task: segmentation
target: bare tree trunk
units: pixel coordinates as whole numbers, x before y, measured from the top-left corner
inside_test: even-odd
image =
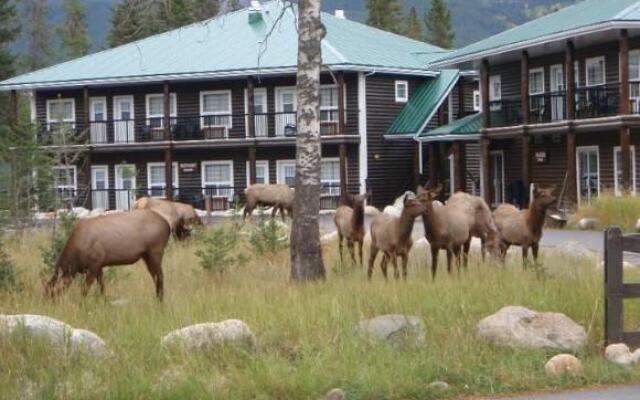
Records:
[[[321,280],[325,278],[325,270],[323,262],[319,231],[320,185],[321,150],[319,105],[320,93],[321,41],[326,32],[320,18],[321,0],[300,0],[298,6],[298,61],[297,84],[298,105],[297,118],[297,141],[296,183],[291,240],[291,281],[304,281]]]

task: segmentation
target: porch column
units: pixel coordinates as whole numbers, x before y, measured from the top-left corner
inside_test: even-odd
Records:
[[[626,115],[630,113],[629,74],[629,39],[627,30],[621,30],[619,43],[620,53],[620,94],[619,111],[621,115]],[[632,186],[632,164],[631,155],[630,132],[629,127],[623,125],[620,129],[620,136],[622,179],[623,192],[626,194],[630,193]]]
[[[337,75],[338,85],[338,131],[340,135],[345,135],[345,100],[344,75],[342,71]],[[348,192],[347,171],[347,146],[343,139],[339,146],[340,172],[340,189],[341,197],[343,200]]]
[[[14,129],[17,127],[18,121],[18,104],[17,91],[12,89],[10,93],[9,114],[9,126]]]
[[[490,140],[486,133],[481,135],[480,142],[480,146],[481,188],[482,197],[490,207],[491,204],[491,175],[490,170],[491,166],[490,153]]]
[[[526,126],[524,129],[524,133],[522,137],[522,178],[523,184],[526,189],[528,194],[530,182],[531,184],[531,167],[530,144],[530,137],[527,131]]]
[[[458,82],[458,100],[459,104],[458,109],[458,119],[463,118],[465,115],[465,101],[464,97],[465,95],[463,81],[462,77],[461,77]]]
[[[521,65],[521,80],[520,84],[521,98],[522,120],[523,125],[528,125],[530,120],[529,116],[530,112],[529,99],[529,55],[526,50],[522,52]]]
[[[248,134],[249,138],[254,140],[249,147],[248,151],[249,169],[249,184],[252,185],[256,183],[257,172],[256,171],[256,156],[255,133],[255,86],[253,77],[249,77],[247,80],[247,91],[248,127]]]
[[[567,136],[566,174],[566,195],[569,208],[577,204],[577,192],[576,138],[572,120],[575,120],[575,89],[576,85],[574,71],[574,46],[572,41],[568,41],[565,53],[566,96],[566,113],[569,124]]]
[[[574,46],[572,41],[568,41],[565,53],[565,65],[566,87],[566,114],[569,121],[575,119],[575,88],[576,86],[574,70]]]
[[[457,141],[452,144],[452,152],[454,159],[454,191],[465,191],[465,159],[464,155],[465,149],[465,144]]]
[[[491,119],[489,101],[490,87],[490,66],[488,60],[482,60],[481,75],[481,96],[482,102],[483,122],[483,126],[486,130],[491,127]]]
[[[416,189],[420,183],[420,147],[423,144],[419,141],[414,141],[413,146],[413,186],[412,190]]]
[[[164,162],[165,160],[165,197],[169,200],[173,200],[173,182],[172,159],[171,130],[170,101],[170,91],[169,84],[166,80],[163,85],[163,112],[164,140],[168,143],[165,149]]]
[[[86,151],[83,166],[83,173],[87,182],[86,195],[84,203],[84,207],[88,209],[92,209],[92,181],[91,170],[92,148],[89,146]],[[83,131],[86,136],[86,143],[91,144],[90,129],[90,100],[89,89],[86,85],[83,89]]]
[[[428,158],[429,172],[429,184],[432,186],[436,186],[439,182],[439,143],[435,142],[430,142],[428,145]]]

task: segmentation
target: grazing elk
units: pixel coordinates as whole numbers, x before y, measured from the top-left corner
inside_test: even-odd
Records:
[[[470,228],[468,219],[466,215],[454,207],[448,205],[440,206],[434,206],[435,199],[440,193],[442,189],[442,184],[435,188],[429,189],[419,186],[417,192],[417,199],[426,207],[423,216],[423,221],[426,238],[430,245],[432,262],[431,266],[432,278],[434,281],[436,276],[438,263],[438,254],[440,250],[445,250],[447,255],[447,270],[451,274],[453,258],[455,257],[458,268],[460,268],[462,247],[470,240]]]
[[[354,247],[354,243],[358,245],[358,252],[361,266],[363,263],[363,242],[365,234],[364,222],[365,216],[365,202],[368,196],[367,194],[353,196],[348,194],[348,203],[352,205],[343,205],[337,208],[334,219],[338,235],[340,260],[343,264],[343,240],[346,240],[353,264],[356,265],[356,259]]]
[[[381,270],[386,280],[387,278],[387,264],[391,259],[394,269],[394,275],[398,280],[399,274],[397,263],[398,256],[402,259],[403,276],[406,280],[407,272],[408,255],[413,243],[411,235],[412,234],[415,218],[424,213],[425,207],[418,201],[414,198],[409,198],[409,195],[405,195],[403,202],[403,209],[400,216],[396,217],[388,214],[382,213],[375,216],[370,228],[371,240],[371,244],[368,265],[368,278],[371,279],[375,260],[379,251],[384,253],[381,263]]]
[[[537,262],[539,243],[542,237],[547,209],[556,202],[556,198],[553,194],[555,187],[546,188],[534,187],[533,198],[528,209],[520,210],[509,204],[501,204],[494,212],[494,217],[500,234],[502,258],[505,259],[507,250],[512,245],[518,245],[522,247],[523,266],[526,268],[528,260],[527,259],[529,247],[532,250],[534,261]]]
[[[273,206],[272,217],[273,219],[279,209],[283,221],[285,221],[285,209],[290,215],[292,214],[294,199],[294,190],[285,184],[255,184],[248,187],[245,192],[246,196],[246,203],[243,214],[243,221],[249,214],[249,217],[257,206]]]
[[[150,210],[135,210],[125,213],[113,214],[77,221],[63,250],[56,263],[53,275],[47,284],[48,293],[53,294],[58,279],[62,279],[64,289],[69,285],[74,277],[81,272],[87,275],[83,291],[85,296],[96,278],[101,291],[104,295],[103,268],[110,266],[130,265],[143,258],[154,281],[158,299],[163,300],[163,278],[162,263],[165,247],[171,234],[171,229],[166,220],[157,213]]]
[[[190,205],[165,199],[149,197],[140,197],[134,204],[133,209],[148,209],[158,213],[170,224],[172,232],[177,239],[184,240],[189,236],[193,225],[202,225],[202,221],[195,211],[194,207]]]

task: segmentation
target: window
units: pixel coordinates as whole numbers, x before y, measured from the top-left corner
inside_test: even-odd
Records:
[[[501,89],[501,76],[499,75],[495,75],[490,77],[489,88],[490,93],[489,100],[492,101],[500,101],[502,96]]]
[[[59,166],[57,167],[53,167],[53,174],[54,186],[57,195],[62,197],[63,199],[67,199],[75,197],[77,185],[77,175],[76,166]]]
[[[396,81],[395,84],[395,101],[398,103],[405,103],[408,101],[409,97],[409,93],[408,82],[406,81]]]
[[[297,108],[296,87],[278,87],[275,92],[276,100],[276,136],[284,136],[286,126],[296,126],[296,114]]]
[[[268,135],[268,115],[267,92],[266,88],[256,88],[254,91],[254,117],[255,135],[258,137],[264,137]],[[245,89],[245,113],[249,114],[248,103],[248,94]],[[248,117],[247,115],[246,122],[247,131],[245,135],[249,136],[248,127]]]
[[[338,159],[325,159],[321,161],[321,184],[322,188],[321,194],[331,196],[340,196],[340,164]]]
[[[231,97],[231,91],[212,91],[208,92],[200,92],[200,99],[201,125],[204,127],[224,127],[229,130],[232,126],[232,120],[231,116],[232,112]]]
[[[146,114],[147,124],[153,128],[164,128],[164,94],[152,94],[146,96]],[[170,116],[174,118],[177,116],[177,98],[175,92],[170,95]]]
[[[269,162],[266,160],[262,161],[256,161],[256,184],[269,184]],[[246,165],[246,178],[247,186],[251,185],[250,184],[250,178],[249,163],[247,160]]]
[[[580,87],[580,68],[579,61],[575,61],[574,64],[574,79],[575,85],[576,87]]]
[[[605,57],[597,57],[597,58],[586,59],[586,86],[593,86],[602,85],[606,83],[605,78]]]
[[[634,50],[629,52],[629,73],[630,87],[629,92],[631,103],[631,109],[634,114],[640,113],[640,50]]]
[[[478,90],[474,90],[473,93],[473,110],[476,111],[481,111],[481,100],[480,91]]]
[[[161,162],[156,163],[147,163],[147,176],[148,192],[151,197],[166,197],[165,190],[166,185],[165,178],[165,164]],[[179,187],[178,164],[179,163],[175,162],[172,165],[172,169],[173,181],[172,185],[174,189],[174,195],[177,194],[175,189]]]
[[[536,95],[544,93],[545,89],[544,88],[544,68],[537,68],[529,71],[529,95]]]
[[[232,200],[233,194],[233,161],[207,161],[202,163],[202,184],[205,196],[220,197],[226,197],[230,200]]]
[[[106,97],[92,97],[90,100],[90,139],[92,144],[99,143],[107,143],[107,122],[106,124],[107,117],[106,112],[107,108],[106,106],[107,102]]]
[[[47,100],[47,125],[48,129],[59,129],[64,126],[73,127],[75,120],[75,99],[56,99],[54,100]]]
[[[320,94],[320,105],[321,121],[338,121],[338,112],[339,91],[337,86],[330,86],[328,87],[321,87]]]
[[[620,145],[619,146],[614,147],[614,160],[615,192],[616,196],[620,196],[622,193],[623,184],[622,169],[622,154]],[[632,194],[635,195],[636,193],[636,173],[635,150],[635,146],[630,146],[631,160],[631,182]]]
[[[286,184],[291,187],[295,186],[296,170],[296,160],[278,160],[276,164],[277,164],[277,183],[282,184]]]

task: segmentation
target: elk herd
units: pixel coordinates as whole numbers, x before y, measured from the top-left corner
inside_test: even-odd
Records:
[[[535,187],[529,209],[520,210],[509,204],[499,205],[493,213],[482,198],[461,192],[453,194],[444,204],[436,200],[441,195],[442,187],[420,187],[415,194],[408,192],[403,198],[402,210],[398,216],[379,212],[375,215],[369,229],[371,239],[367,275],[371,278],[378,253],[382,252],[381,271],[386,279],[389,261],[394,269],[394,276],[407,278],[408,257],[413,244],[412,235],[416,218],[422,217],[425,237],[431,247],[431,278],[436,278],[439,250],[446,251],[447,269],[451,274],[454,261],[459,269],[462,264],[467,265],[472,237],[480,239],[483,262],[487,252],[503,261],[511,244],[521,246],[524,266],[528,263],[527,256],[530,248],[536,261],[547,210],[556,201],[552,188]],[[103,267],[129,265],[143,259],[154,282],[157,296],[161,300],[163,296],[163,280],[162,261],[165,249],[171,235],[181,240],[188,236],[193,226],[203,224],[192,205],[161,199],[144,197],[137,200],[132,211],[79,220],[74,226],[54,268],[54,272],[46,286],[48,292],[53,296],[60,280],[64,290],[76,275],[85,273],[86,277],[83,293],[87,293],[95,280],[100,289],[104,293]],[[353,265],[357,264],[356,247],[360,265],[364,265],[363,252],[365,233],[365,203],[369,195],[345,195],[335,213],[334,221],[337,231],[340,259],[343,263],[343,243],[346,241]],[[279,210],[284,221],[286,212],[292,214],[294,191],[286,185],[256,184],[246,189],[246,204],[243,214],[243,220],[258,206],[269,206],[273,208],[272,219]]]

